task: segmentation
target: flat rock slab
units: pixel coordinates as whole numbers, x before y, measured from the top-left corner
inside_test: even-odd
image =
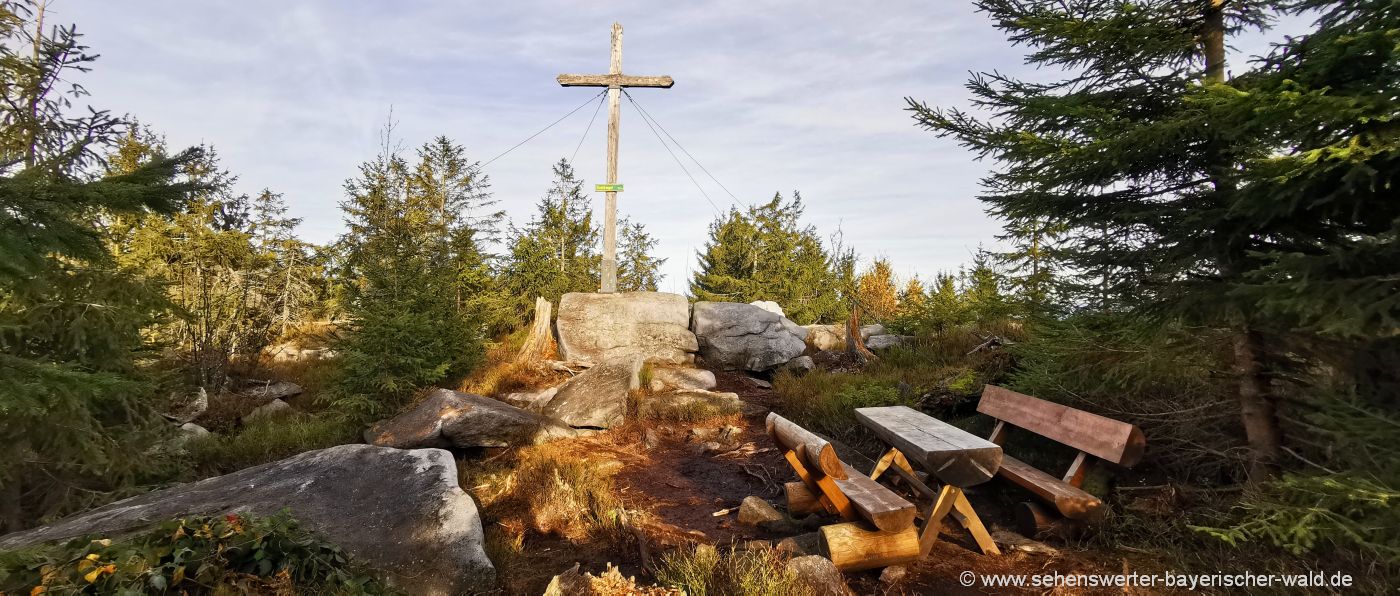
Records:
[[[786,363],[803,354],[806,349],[807,330],[780,315],[750,304],[719,302],[698,302],[693,307],[692,328],[699,343],[699,352],[708,367],[729,370],[745,370],[764,372]]]
[[[418,405],[398,416],[375,424],[363,434],[366,442],[380,446],[410,449],[433,447],[441,448],[498,447],[539,444],[553,440],[577,436],[577,431],[557,420],[482,396],[439,388],[434,390]]]
[[[606,428],[624,421],[629,393],[640,388],[639,374],[642,366],[642,358],[635,354],[626,354],[620,357],[596,365],[560,385],[552,398],[542,406],[541,411],[545,416],[557,419],[570,426],[586,428]]]
[[[386,574],[395,587],[413,594],[459,594],[492,588],[496,571],[483,550],[484,537],[476,503],[458,486],[456,465],[450,452],[439,449],[404,450],[364,445],[344,445],[310,452],[229,474],[133,497],[41,527],[0,537],[0,551],[90,535],[107,537],[147,528],[173,518],[241,513],[268,517],[286,508],[304,526],[343,548],[351,557]]]
[[[668,418],[689,417],[684,414],[698,414],[706,416],[725,415],[739,413],[743,407],[743,402],[736,393],[695,390],[688,390],[651,396],[642,401],[639,410],[643,416]]]
[[[655,392],[660,392],[668,389],[689,390],[711,390],[717,385],[717,380],[713,372],[701,368],[660,367],[652,368],[651,375],[651,389]]]
[[[593,366],[622,356],[638,355],[646,362],[676,364],[692,363],[698,346],[695,334],[689,329],[690,305],[683,295],[657,292],[630,292],[626,293],[568,293],[561,297],[556,324],[560,353],[565,361]]]

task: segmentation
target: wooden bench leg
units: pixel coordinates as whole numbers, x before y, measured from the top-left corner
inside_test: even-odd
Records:
[[[955,502],[961,494],[961,490],[951,485],[945,485],[940,491],[938,497],[934,502],[927,514],[927,518],[920,539],[920,557],[926,557],[931,550],[933,545],[937,540],[942,521],[952,510]]]
[[[796,452],[788,449],[783,455],[798,476],[809,488],[814,493],[820,495],[819,499],[829,512],[838,514],[844,519],[850,521],[855,519],[856,513],[853,506],[832,479],[824,475],[818,477],[807,469],[802,463]]]
[[[997,555],[1001,554],[994,541],[963,492],[960,489],[954,502],[955,516],[962,526],[968,530],[984,554]]]
[[[869,476],[873,480],[877,480],[882,473],[894,462],[895,458],[899,453],[898,449],[891,448],[877,461]]]

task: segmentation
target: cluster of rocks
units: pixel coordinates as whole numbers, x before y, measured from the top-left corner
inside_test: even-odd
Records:
[[[245,425],[255,421],[279,417],[294,413],[295,409],[285,400],[303,394],[303,388],[295,383],[280,381],[260,381],[243,390],[220,395],[213,400],[220,402],[227,401],[240,407],[247,412],[238,418]],[[207,391],[201,387],[186,401],[164,416],[178,425],[179,432],[175,440],[175,447],[181,447],[190,439],[211,435],[210,431],[197,422],[211,411],[211,399]],[[220,408],[227,410],[233,406]]]
[[[838,324],[815,324],[804,326],[807,331],[807,344],[811,351],[821,351],[844,350],[846,342],[846,326]],[[877,324],[860,326],[862,340],[868,349],[877,351],[904,344],[913,337],[894,334],[890,333],[883,325]]]

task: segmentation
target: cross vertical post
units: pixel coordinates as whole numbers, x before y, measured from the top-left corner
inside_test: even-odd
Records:
[[[616,228],[617,176],[618,159],[617,154],[620,126],[620,95],[625,87],[637,87],[670,88],[674,84],[670,76],[634,76],[622,74],[622,26],[615,22],[612,27],[610,71],[605,75],[585,75],[561,74],[556,78],[562,87],[577,86],[606,87],[609,101],[609,118],[607,140],[606,180],[609,189],[605,195],[604,234],[601,279],[601,293],[612,293],[617,291]]]
[[[617,193],[612,190],[606,191],[605,206],[604,239],[601,278],[601,293],[616,293],[617,285],[616,236],[616,209]],[[617,153],[620,129],[620,105],[621,85],[613,84],[608,87],[609,117],[607,140],[606,183],[611,185],[617,183]],[[622,26],[618,23],[614,23],[611,32],[611,48],[610,75],[621,75],[622,49]]]

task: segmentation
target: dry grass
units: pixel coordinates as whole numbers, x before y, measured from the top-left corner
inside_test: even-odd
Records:
[[[506,336],[489,347],[483,363],[457,386],[460,391],[487,396],[495,396],[508,393],[540,389],[556,385],[567,379],[567,375],[541,366],[513,362],[526,337],[525,329]]]
[[[576,541],[614,538],[621,535],[622,504],[617,495],[613,477],[621,466],[614,462],[592,459],[579,455],[586,452],[571,440],[517,450],[513,459],[489,469],[473,464],[472,477],[464,479],[464,486],[471,486],[485,510],[512,534],[508,542],[518,544],[526,530]]]
[[[726,596],[806,596],[812,594],[810,588],[798,580],[797,575],[786,567],[787,556],[770,548],[726,549],[722,552],[711,544],[673,550],[661,557],[656,574],[659,584],[681,589],[689,596],[721,595]]]

